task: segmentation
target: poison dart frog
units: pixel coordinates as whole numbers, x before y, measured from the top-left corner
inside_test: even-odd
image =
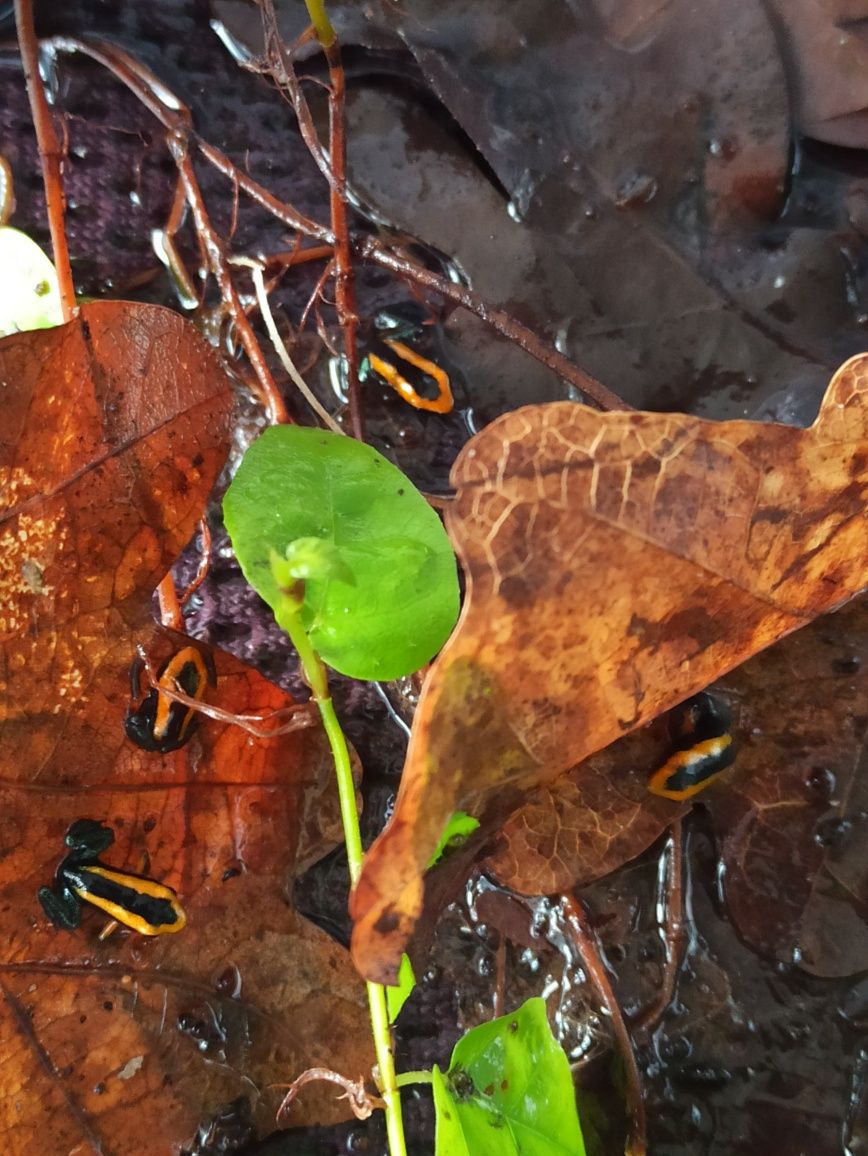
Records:
[[[360,365],[360,375],[363,381],[372,373],[392,388],[408,403],[418,409],[443,414],[450,413],[454,405],[449,374],[434,361],[422,355],[407,342],[418,343],[432,323],[431,317],[424,308],[414,302],[406,302],[376,315],[367,354]]]
[[[130,739],[145,750],[166,753],[176,750],[185,744],[195,729],[197,712],[193,707],[169,698],[162,690],[179,691],[198,701],[203,701],[209,684],[214,685],[216,678],[213,664],[196,648],[188,645],[172,656],[160,667],[157,676],[158,687],[152,687],[142,700],[128,711],[124,723],[125,732]],[[140,695],[141,661],[138,657],[132,665],[130,674],[133,700]]]
[[[113,919],[144,935],[153,936],[181,931],[186,923],[186,917],[175,892],[167,886],[146,877],[119,871],[100,863],[98,856],[114,843],[114,834],[110,827],[94,819],[79,819],[71,825],[64,836],[69,852],[57,867],[54,886],[39,888],[38,898],[47,916],[56,927],[71,931],[80,925],[82,904],[86,902],[98,907]]]
[[[709,785],[721,772],[733,763],[736,753],[735,745],[731,734],[732,716],[729,706],[719,697],[708,692],[701,692],[683,703],[670,714],[670,731],[675,747],[674,752],[649,780],[649,788],[652,793],[677,801],[689,799]]]

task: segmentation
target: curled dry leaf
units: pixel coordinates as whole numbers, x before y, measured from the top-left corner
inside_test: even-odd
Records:
[[[119,303],[85,305],[79,321],[59,329],[15,336],[0,344],[0,371],[6,408],[0,450],[3,508],[0,514],[0,653],[0,1034],[10,1044],[0,1078],[0,1133],[11,1156],[39,1151],[138,1153],[145,1135],[152,1150],[172,1150],[191,1140],[201,1122],[241,1095],[254,1098],[254,1120],[271,1125],[279,1097],[265,1085],[312,1062],[368,1069],[363,996],[345,951],[290,910],[285,895],[294,873],[315,858],[336,829],[336,802],[328,790],[326,749],[317,730],[299,731],[266,741],[203,717],[187,745],[167,755],[145,752],[126,740],[122,723],[130,695],[129,671],[139,642],[158,663],[183,641],[151,624],[152,590],[191,535],[226,455],[232,408],[231,390],[215,356],[189,324],[164,309]],[[108,822],[117,838],[103,858],[112,866],[146,873],[177,889],[189,921],[182,933],[148,941],[121,928],[100,942],[104,918],[87,908],[77,932],[61,932],[49,924],[36,899],[37,888],[51,882],[70,822],[83,816]],[[285,708],[288,697],[241,663],[218,652],[212,704],[239,713]],[[345,1107],[315,1093],[299,1101],[296,1120],[345,1116]]]
[[[865,585],[868,568],[864,509],[868,477],[868,355],[847,362],[832,379],[816,423],[808,430],[744,422],[710,423],[678,414],[597,413],[571,402],[524,408],[495,421],[466,447],[452,471],[457,495],[446,521],[468,579],[468,594],[460,624],[426,679],[394,816],[369,853],[352,904],[355,960],[369,978],[392,978],[420,910],[424,869],[449,814],[460,808],[480,816],[563,772],[703,687],[774,641],[842,603]]]

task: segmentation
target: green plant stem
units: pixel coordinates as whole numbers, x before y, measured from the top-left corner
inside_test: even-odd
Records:
[[[336,34],[326,12],[324,0],[305,0],[306,6],[318,40],[325,49],[329,47],[336,41]]]
[[[304,673],[320,712],[335,764],[344,837],[346,845],[351,885],[355,885],[361,872],[363,852],[350,755],[330,694],[326,669],[311,643],[294,603],[288,598],[276,617],[278,623],[288,634],[298,653]],[[386,1125],[390,1156],[406,1156],[399,1086],[395,1069],[385,987],[380,984],[366,983],[373,1039],[379,1072],[380,1089],[385,1106]]]
[[[433,1073],[431,1069],[425,1070],[413,1070],[404,1072],[397,1076],[396,1084],[400,1088],[414,1085],[425,1084],[433,1084]]]

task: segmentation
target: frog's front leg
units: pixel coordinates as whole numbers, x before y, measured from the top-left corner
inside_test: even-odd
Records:
[[[45,913],[54,926],[66,930],[73,930],[79,927],[81,920],[82,904],[78,897],[66,885],[58,885],[54,887],[41,887],[38,892],[39,901]]]

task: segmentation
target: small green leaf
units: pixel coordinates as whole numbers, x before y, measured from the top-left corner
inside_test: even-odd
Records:
[[[433,1088],[437,1121],[435,1156],[584,1156],[585,1152],[568,1061],[551,1032],[542,998],[529,999],[518,1011],[472,1029],[457,1043],[445,1078],[436,1066],[433,1071]]]
[[[281,604],[281,583],[272,571],[271,552],[297,566],[306,561],[310,572],[304,576],[303,624],[316,651],[326,663],[350,677],[369,680],[393,679],[413,672],[428,662],[444,643],[457,618],[459,599],[455,555],[436,513],[400,471],[368,445],[329,432],[295,426],[268,428],[247,452],[223,502],[226,524],[245,577],[274,610]]]
[[[275,568],[275,562],[272,558],[272,573],[281,585],[290,586],[293,581],[311,579],[326,580],[330,578],[341,581],[349,585],[356,585],[355,577],[335,544],[327,539],[308,537],[294,539],[287,548],[279,570]]]
[[[447,850],[464,842],[479,826],[479,821],[461,810],[452,815],[428,864],[429,869],[435,865]]]
[[[56,272],[50,260],[34,241],[18,230],[10,227],[1,227],[0,233],[0,337],[23,331],[52,327],[64,323]]]
[[[386,987],[386,994],[388,1014],[390,1024],[394,1024],[404,1004],[416,986],[416,977],[409,957],[404,953],[400,966],[397,985],[390,985]]]

